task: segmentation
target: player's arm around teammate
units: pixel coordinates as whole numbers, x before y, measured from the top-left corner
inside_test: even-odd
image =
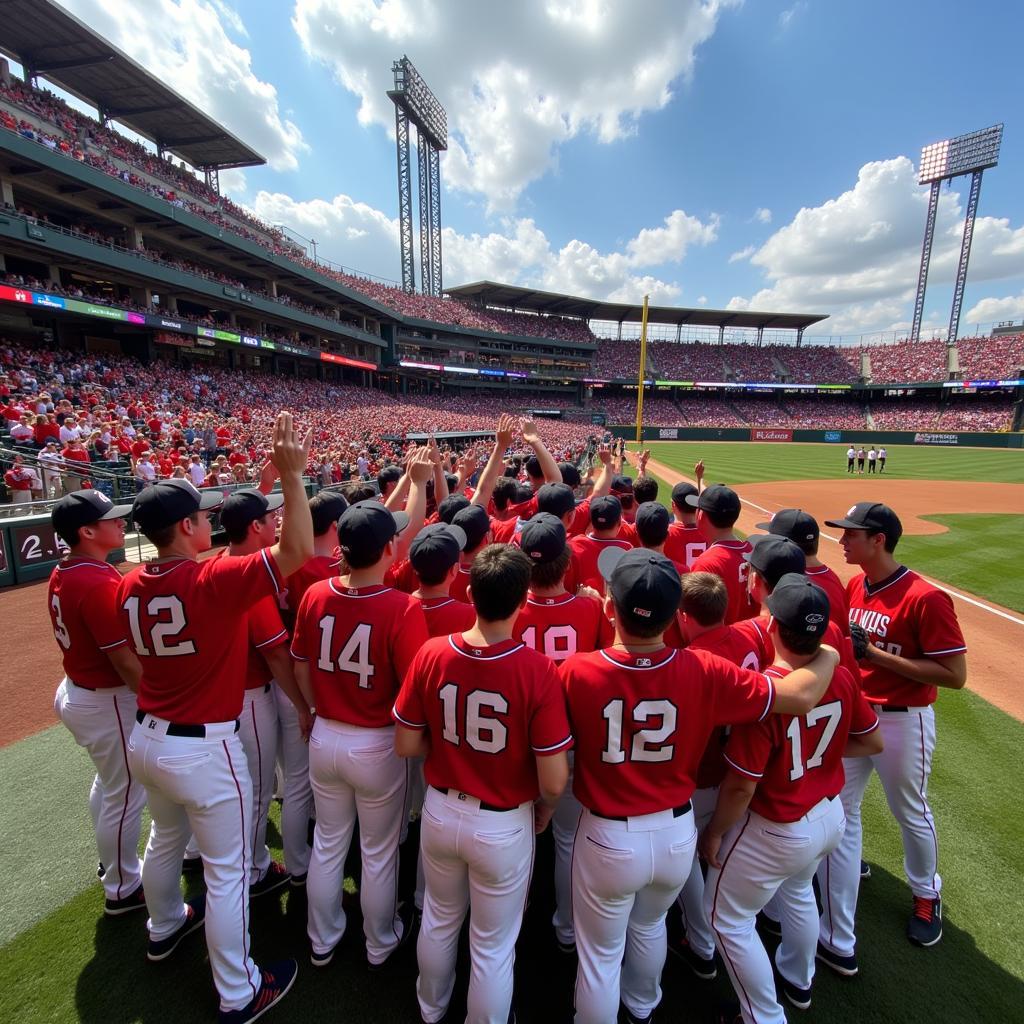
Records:
[[[145,907],[137,849],[142,809],[147,799],[144,787],[131,776],[127,755],[127,737],[134,723],[140,667],[118,613],[116,595],[121,576],[106,560],[111,551],[124,546],[124,520],[131,506],[115,506],[104,494],[87,488],[64,497],[54,507],[50,516],[55,531],[69,546],[68,554],[51,573],[47,600],[54,634],[61,652],[65,674],[55,696],[54,710],[80,746],[86,749],[96,769],[90,800],[105,896],[104,913],[110,916]]]
[[[477,614],[476,624],[465,633],[431,639],[418,654],[407,675],[394,710],[397,726],[395,748],[402,757],[423,756],[428,787],[423,806],[421,845],[426,882],[422,923],[417,951],[420,972],[417,989],[422,1019],[430,1024],[444,1018],[453,991],[459,932],[468,909],[472,968],[465,1019],[473,1024],[506,1024],[513,994],[514,955],[532,871],[535,832],[545,827],[568,778],[566,751],[572,744],[563,697],[552,661],[513,638],[514,622],[525,604],[531,564],[522,551],[507,545],[491,545],[475,559],[471,572],[471,595]]]

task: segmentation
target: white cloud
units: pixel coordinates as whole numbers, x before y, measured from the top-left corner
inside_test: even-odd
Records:
[[[707,295],[700,295],[696,301],[697,306],[705,306],[709,302]]]
[[[306,52],[330,66],[339,82],[360,98],[359,122],[393,130],[394,112],[385,90],[392,87],[391,62],[406,52],[449,113],[450,147],[444,159],[443,177],[450,186],[484,194],[491,210],[510,209],[529,183],[556,167],[558,146],[584,133],[608,144],[634,132],[641,116],[671,102],[674,84],[692,75],[696,51],[713,34],[721,11],[741,0],[648,0],[632,5],[595,0],[477,0],[472,4],[439,3],[429,0],[296,0],[293,25]]]
[[[747,260],[756,250],[756,246],[750,245],[743,249],[732,253],[727,260],[730,264]]]
[[[787,29],[796,17],[802,13],[807,7],[806,0],[797,0],[792,7],[783,10],[779,16],[779,25],[782,30]]]
[[[772,220],[772,211],[767,208],[758,208],[755,212],[754,219],[763,224],[770,224]]]
[[[969,324],[978,323],[985,324],[1005,320],[1011,320],[1024,319],[1024,290],[1020,294],[1007,296],[1002,298],[991,297],[983,298],[964,314],[963,322]]]
[[[295,170],[300,156],[309,149],[298,126],[281,114],[275,87],[257,76],[252,67],[251,53],[228,38],[225,25],[237,35],[247,34],[238,13],[220,0],[61,0],[62,5],[260,153],[275,170]]]
[[[557,249],[531,218],[503,219],[500,232],[461,234],[450,228],[442,229],[444,280],[450,286],[484,278],[602,299],[636,302],[647,293],[656,304],[676,301],[682,290],[680,285],[643,272],[647,267],[683,260],[688,245],[708,245],[716,239],[717,218],[712,217],[706,224],[678,209],[665,218],[661,227],[642,229],[618,251],[602,252],[585,241],[574,239]],[[397,220],[344,194],[329,200],[298,201],[285,194],[260,191],[252,204],[256,215],[271,223],[284,223],[303,236],[317,239],[319,255],[364,273],[394,280],[399,250]]]
[[[728,305],[735,309],[805,310],[831,313],[833,318],[823,326],[831,333],[895,329],[893,325],[909,321],[916,282],[928,197],[926,190],[917,185],[913,162],[904,157],[864,164],[852,189],[815,207],[801,209],[790,223],[775,231],[750,260],[763,271],[768,284],[751,297],[735,296]],[[1024,227],[1013,228],[1007,219],[985,216],[976,221],[968,280],[974,282],[1022,277],[1024,266]],[[963,219],[959,193],[945,190],[940,197],[928,287],[952,284],[959,256]]]

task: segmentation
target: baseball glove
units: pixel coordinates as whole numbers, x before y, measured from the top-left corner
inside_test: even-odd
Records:
[[[865,659],[870,642],[866,630],[858,624],[852,623],[850,626],[850,634],[855,658],[859,661]]]

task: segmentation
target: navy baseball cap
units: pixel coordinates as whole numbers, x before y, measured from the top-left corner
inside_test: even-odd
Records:
[[[783,576],[776,585],[771,595],[766,598],[765,604],[776,621],[797,632],[819,638],[824,636],[829,622],[830,606],[828,597],[824,590],[814,584],[803,574],[791,573]]]
[[[472,551],[478,547],[490,529],[490,519],[486,511],[481,505],[471,505],[457,512],[452,521],[452,525],[458,526],[465,534],[467,539],[464,549]]]
[[[284,500],[284,494],[279,492],[266,495],[254,488],[245,488],[233,492],[224,498],[220,513],[220,523],[228,531],[239,531],[263,516],[282,507]]]
[[[673,562],[664,555],[642,548],[626,550],[617,547],[605,549],[598,558],[598,569],[606,583],[608,592],[617,606],[641,618],[654,620],[669,619],[679,606],[682,594],[681,578]]]
[[[315,506],[311,498],[311,511],[313,522],[314,536],[321,536],[332,526],[336,527],[338,521],[349,507],[349,502],[339,491],[323,489],[315,497]]]
[[[394,482],[396,484],[402,475],[402,471],[400,467],[396,465],[390,465],[383,468],[379,473],[377,477],[377,481],[382,490],[388,484]]]
[[[470,505],[470,500],[463,494],[449,494],[449,496],[443,499],[438,506],[438,515],[440,520],[444,523],[450,524],[458,512]]]
[[[51,523],[56,532],[61,535],[68,534],[77,529],[101,521],[126,518],[132,511],[132,505],[115,505],[108,496],[94,489],[84,489],[69,494],[59,500],[51,509]]]
[[[348,554],[355,550],[382,551],[388,542],[405,529],[409,522],[409,516],[403,511],[392,512],[376,499],[367,499],[351,505],[341,517],[338,523],[338,534],[339,546],[343,554]]]
[[[200,511],[215,509],[224,502],[222,491],[205,489],[201,491],[186,479],[168,479],[158,481],[145,488],[135,499],[132,508],[132,520],[144,533],[169,527]]]
[[[566,529],[560,518],[549,513],[541,512],[523,525],[520,535],[520,547],[534,563],[545,563],[553,561],[559,557],[566,548]]]
[[[740,499],[734,490],[723,484],[715,484],[708,487],[698,495],[688,495],[685,500],[687,506],[707,512],[711,512],[725,515],[732,514],[738,515],[741,509]]]
[[[766,531],[771,534],[786,537],[798,543],[817,540],[820,534],[820,528],[814,517],[800,509],[782,509],[774,514],[770,522],[756,524],[757,529]]]
[[[686,482],[679,482],[673,488],[671,494],[671,500],[674,505],[682,510],[688,510],[690,506],[688,506],[686,500],[688,496],[698,496],[698,490],[696,486]]]
[[[806,557],[801,548],[789,538],[769,534],[750,536],[747,541],[752,545],[752,551],[743,555],[744,559],[762,576],[769,587],[774,587],[782,577],[788,574],[803,574],[806,569]]]
[[[611,484],[611,491],[616,493],[629,494],[633,494],[633,481],[630,477],[623,475],[617,475],[613,477]]]
[[[441,577],[457,563],[467,541],[466,533],[458,526],[445,523],[436,523],[422,529],[413,540],[409,550],[409,558],[415,572],[419,575],[434,579]]]
[[[642,544],[659,545],[667,539],[671,517],[666,507],[655,501],[640,503],[637,509],[635,521],[636,530]]]
[[[590,505],[590,514],[591,524],[598,529],[610,529],[621,521],[622,511],[622,506],[619,498],[613,495],[604,495],[591,499]]]
[[[826,525],[843,529],[864,530],[870,533],[884,533],[888,541],[897,540],[902,536],[902,524],[895,512],[884,503],[860,502],[851,507],[843,519],[825,521]]]
[[[581,482],[581,476],[578,468],[570,462],[560,462],[558,465],[562,478],[562,482],[569,486],[574,488],[580,486]]]
[[[575,496],[571,487],[564,483],[548,483],[539,488],[536,495],[538,508],[539,511],[547,512],[559,517],[574,509],[576,504]]]

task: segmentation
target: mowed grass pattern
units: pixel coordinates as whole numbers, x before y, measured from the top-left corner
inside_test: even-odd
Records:
[[[735,442],[649,442],[642,446],[651,450],[652,458],[690,477],[697,459],[704,458],[707,482],[723,482],[731,485],[779,480],[840,479],[846,476],[846,444],[806,444]],[[1024,450],[971,449],[889,446],[885,475],[901,479],[914,479],[1024,483]]]
[[[931,951],[913,948],[903,936],[911,900],[903,875],[900,836],[876,779],[869,787],[864,809],[865,853],[874,873],[863,886],[859,916],[860,977],[842,981],[821,968],[815,984],[813,1019],[818,1024],[957,1024],[966,1019],[997,1022],[1018,1019],[1024,1000],[1024,949],[1019,941],[1020,880],[1024,873],[1024,823],[1019,812],[1020,756],[1024,727],[970,692],[944,692],[938,707],[938,743],[930,794],[938,825],[945,905],[945,936]],[[144,914],[112,920],[101,917],[102,888],[95,882],[5,945],[0,954],[0,1020],[36,1024],[80,1021],[89,1024],[181,1024],[215,1020],[216,1004],[202,933],[195,935],[165,964],[146,963]],[[298,956],[301,970],[294,991],[268,1020],[331,1024],[341,1019],[376,1024],[417,1021],[414,950],[384,974],[370,975],[365,968],[358,903],[349,904],[348,930],[336,960],[323,972],[308,966],[305,893],[294,891],[255,902],[252,915],[253,953],[259,963],[283,956]],[[575,962],[557,953],[551,931],[551,850],[549,833],[539,841],[533,897],[517,952],[517,1002],[520,1021],[540,1024],[569,1021]],[[715,1001],[729,996],[728,981],[700,985],[671,957],[666,965],[661,1020],[685,1024],[709,1021]],[[92,867],[88,812],[83,800],[34,854],[48,861],[55,876],[86,871]],[[55,771],[83,772],[80,755],[68,736],[63,751],[50,748]],[[464,943],[451,1020],[462,1019],[468,968]],[[410,896],[414,867],[409,848],[403,858],[403,891]],[[18,798],[30,806],[47,806],[25,779]],[[268,839],[279,857],[279,809],[274,806]],[[17,900],[22,879],[7,873],[8,894]]]

